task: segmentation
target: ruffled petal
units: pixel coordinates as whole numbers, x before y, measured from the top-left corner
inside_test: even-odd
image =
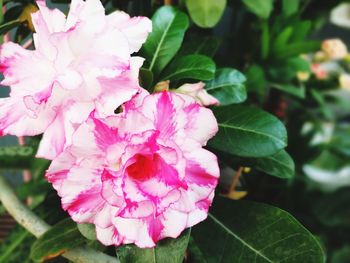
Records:
[[[129,43],[130,53],[133,53],[138,51],[146,40],[148,35],[152,30],[152,21],[145,17],[136,17],[130,18],[130,16],[124,12],[120,11],[116,11],[107,16],[108,23],[112,26],[111,27],[119,29],[127,38]]]
[[[19,136],[29,135],[31,136],[40,134],[44,132],[55,117],[57,113],[52,110],[45,107],[45,105],[41,105],[37,108],[35,113],[28,109],[24,103],[23,100],[15,98],[0,98],[0,129],[1,133]]]
[[[218,125],[215,117],[211,110],[203,107],[196,103],[191,103],[186,105],[183,110],[187,118],[187,122],[184,128],[186,135],[187,136],[197,141],[202,145],[206,145],[207,141],[211,138],[217,133],[218,129]]]
[[[1,46],[1,57],[0,62],[5,79],[0,83],[5,86],[11,86],[11,96],[25,96],[30,95],[35,96],[36,93],[41,93],[48,90],[48,95],[54,80],[54,74],[53,64],[45,58],[40,56],[34,51],[29,51],[14,43],[8,42]],[[40,99],[46,99],[45,97]]]

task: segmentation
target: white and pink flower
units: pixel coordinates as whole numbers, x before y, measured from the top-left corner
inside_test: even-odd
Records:
[[[4,79],[1,84],[11,87],[10,97],[0,99],[0,135],[9,134],[18,136],[44,134],[38,154],[39,157],[53,158],[71,143],[71,136],[78,126],[86,120],[93,110],[96,116],[103,117],[111,115],[118,106],[127,101],[140,89],[138,82],[138,73],[144,59],[129,56],[141,47],[151,29],[151,22],[148,18],[140,17],[131,18],[123,12],[115,12],[106,16],[105,11],[99,0],[73,0],[67,17],[57,9],[49,10],[43,2],[37,2],[40,10],[31,16],[36,33],[33,34],[35,50],[26,50],[17,44],[10,42],[2,45],[0,51],[0,70],[4,75]]]
[[[53,161],[47,173],[47,177],[62,198],[62,205],[76,222],[95,224],[98,239],[105,245],[116,245],[134,243],[140,247],[153,247],[158,240],[167,237],[177,237],[186,228],[193,226],[206,218],[208,209],[212,202],[219,175],[219,170],[216,155],[202,148],[218,129],[216,119],[210,110],[202,107],[189,96],[166,91],[150,95],[144,92],[125,105],[122,113],[108,118],[102,121],[92,117],[78,128],[73,137],[72,144]]]

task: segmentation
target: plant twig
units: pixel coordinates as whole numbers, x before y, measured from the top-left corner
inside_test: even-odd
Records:
[[[49,225],[36,215],[24,205],[22,204],[11,188],[2,176],[0,176],[0,200],[5,208],[14,219],[27,230],[31,233],[38,238],[43,234],[50,229]],[[98,251],[83,247],[77,247],[65,252],[62,256],[76,263],[119,263],[118,259],[107,255]]]

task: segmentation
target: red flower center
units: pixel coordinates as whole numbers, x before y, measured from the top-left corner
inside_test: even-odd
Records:
[[[126,168],[128,175],[132,178],[136,180],[142,181],[146,180],[150,178],[155,174],[156,170],[156,159],[154,155],[145,155],[137,154],[133,157],[135,158],[135,162]]]

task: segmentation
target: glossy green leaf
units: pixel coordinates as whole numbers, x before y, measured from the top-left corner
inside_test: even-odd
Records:
[[[207,56],[199,55],[188,55],[175,60],[166,68],[161,76],[161,80],[170,80],[172,81],[182,79],[208,80],[212,79],[214,76],[216,67],[214,61]]]
[[[62,254],[69,249],[76,247],[84,243],[85,239],[81,235],[75,223],[70,219],[65,219],[54,226],[46,232],[38,239],[34,242],[32,246],[30,255],[32,260],[40,262],[44,261],[44,260],[56,257]]]
[[[254,163],[254,168],[255,168],[266,173],[267,174],[281,178],[285,179],[289,179],[293,177],[294,177],[295,169],[294,161],[286,151],[283,150],[273,155],[267,157],[256,159]]]
[[[216,1],[208,0],[186,0],[185,2],[190,15],[195,24],[200,27],[209,28],[213,27],[218,23],[224,12],[226,5],[226,0],[214,0]]]
[[[209,145],[224,152],[244,157],[263,157],[271,155],[286,147],[287,143],[287,133],[283,124],[274,116],[264,111],[257,108],[239,105],[231,105],[214,109],[214,113],[218,121],[219,131],[213,139],[209,141]]]
[[[82,235],[86,238],[90,240],[95,240],[97,239],[96,234],[95,226],[92,224],[77,224],[78,229]]]
[[[205,55],[209,57],[213,57],[216,53],[222,41],[219,38],[210,36],[207,36],[203,37],[196,37],[188,39],[184,42],[178,54],[179,56],[183,56],[193,54],[198,54]]]
[[[19,20],[15,20],[5,23],[1,24],[0,27],[0,35],[4,34],[14,28],[20,25],[21,23],[21,21]]]
[[[213,79],[206,83],[205,89],[212,95],[217,98],[222,106],[231,104],[240,103],[246,100],[247,96],[245,87],[244,83],[246,80],[245,76],[237,70],[230,68],[223,68],[217,70]]]
[[[127,245],[117,248],[117,253],[118,257],[122,263],[182,263],[185,255],[185,252],[187,248],[190,236],[190,230],[186,230],[181,236],[176,239],[169,238],[162,240],[158,242],[156,247],[147,249],[141,249],[134,245]]]
[[[259,17],[263,19],[267,19],[270,15],[273,9],[273,0],[242,0],[242,1],[248,10],[253,13]]]
[[[139,75],[140,80],[140,84],[142,87],[150,92],[152,92],[152,88],[153,78],[153,73],[149,70],[141,67]]]
[[[301,0],[283,0],[282,3],[282,11],[285,16],[290,16],[298,12],[300,1]]]
[[[189,20],[186,14],[173,7],[166,6],[157,10],[152,19],[153,28],[141,50],[142,55],[146,58],[146,65],[148,69],[152,71],[154,75],[158,75],[165,67],[175,55],[181,46],[185,32],[189,25]]]
[[[316,238],[295,219],[288,213],[278,208],[268,205],[253,202],[243,201],[233,201],[221,198],[217,198],[214,203],[207,220],[195,227],[192,235],[196,244],[204,255],[206,260],[204,263],[249,263],[253,262],[270,263],[299,263],[303,262],[312,263],[323,263],[325,259],[322,249]]]

